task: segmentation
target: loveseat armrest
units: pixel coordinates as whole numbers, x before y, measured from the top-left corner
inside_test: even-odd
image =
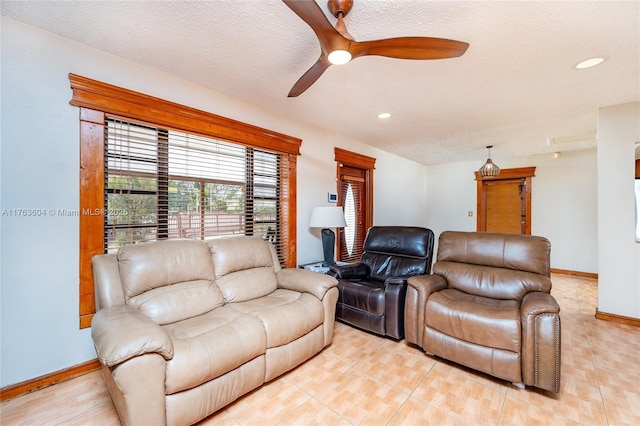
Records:
[[[127,305],[119,305],[108,308],[101,309],[94,315],[91,326],[91,334],[98,357],[102,364],[110,367],[121,363],[131,358],[147,353],[158,353],[168,360],[173,357],[173,343],[165,330],[139,310]]]
[[[278,287],[295,291],[309,293],[322,300],[326,292],[330,289],[337,286],[338,282],[334,277],[327,275],[302,269],[290,268],[282,268],[277,274]]]
[[[423,347],[423,338],[425,322],[425,313],[427,300],[433,293],[447,288],[447,281],[443,276],[435,274],[409,277],[407,281],[407,290],[405,304],[405,337],[407,342]]]
[[[350,263],[348,264],[339,265],[335,264],[329,265],[330,274],[335,277],[339,279],[362,279],[370,277],[370,268],[366,264],[362,263]]]
[[[538,387],[550,391],[559,392],[560,382],[561,354],[561,337],[560,308],[554,297],[548,293],[540,292],[530,292],[523,298],[521,308],[522,340],[522,367],[524,384]]]

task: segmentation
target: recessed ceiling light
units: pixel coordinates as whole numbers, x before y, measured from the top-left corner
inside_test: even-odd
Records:
[[[384,113],[379,113],[377,117],[381,119],[386,119],[391,117],[391,113],[386,112]]]
[[[576,67],[578,69],[584,69],[596,66],[603,62],[604,62],[605,59],[601,57],[594,57],[596,58],[591,58],[583,61],[577,64]]]

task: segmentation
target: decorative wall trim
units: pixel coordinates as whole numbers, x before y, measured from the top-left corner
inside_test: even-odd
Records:
[[[152,117],[152,124],[165,126],[182,131],[191,132],[223,140],[235,142],[262,149],[268,148],[279,152],[300,155],[301,139],[182,105],[70,73],[69,78],[73,94],[70,104],[78,107],[91,109],[114,115],[145,121]]]
[[[595,318],[601,320],[613,322],[632,326],[636,327],[640,327],[640,318],[636,318],[613,314],[599,311],[597,307],[595,317]]]
[[[344,163],[364,169],[375,169],[376,158],[367,156],[353,152],[349,151],[336,147],[334,147],[334,158],[336,162],[340,162]]]
[[[5,387],[0,389],[0,401],[4,401],[42,389],[83,375],[101,369],[101,364],[97,358],[65,369],[57,371],[19,383]]]
[[[584,278],[594,279],[597,280],[598,278],[598,274],[596,273],[592,273],[577,271],[568,270],[553,268],[551,268],[551,272],[554,273],[566,275],[576,276]]]

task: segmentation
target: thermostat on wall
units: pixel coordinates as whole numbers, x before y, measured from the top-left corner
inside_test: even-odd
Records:
[[[336,203],[338,199],[337,194],[335,193],[328,193],[328,201],[334,203]]]

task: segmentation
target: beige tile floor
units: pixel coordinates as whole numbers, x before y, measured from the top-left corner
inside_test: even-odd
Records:
[[[298,368],[256,390],[203,421],[201,425],[502,425],[640,425],[640,328],[596,320],[594,316],[597,300],[597,281],[554,274],[552,292],[561,304],[562,334],[562,377],[560,394],[555,394],[530,388],[518,389],[507,383],[427,355],[406,343],[378,337],[338,323],[333,343],[322,352]],[[94,372],[58,385],[4,402],[0,406],[0,424],[5,425],[119,425],[117,416],[99,372]]]

